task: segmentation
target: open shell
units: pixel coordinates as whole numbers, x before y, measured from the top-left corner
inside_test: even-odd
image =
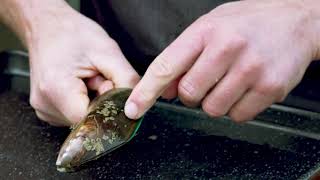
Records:
[[[89,108],[89,112],[85,119],[82,120],[71,132],[63,144],[61,148],[56,162],[57,168],[60,171],[66,172],[73,171],[78,167],[89,161],[94,160],[120,147],[132,139],[140,126],[142,119],[136,120],[132,120],[126,117],[124,113],[124,105],[131,92],[131,89],[121,88],[117,88],[109,91],[94,99]]]

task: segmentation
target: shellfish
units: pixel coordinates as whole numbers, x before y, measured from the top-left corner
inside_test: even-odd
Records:
[[[108,91],[100,96],[93,100],[89,107],[88,115],[79,123],[76,126],[71,132],[63,144],[60,150],[56,163],[58,171],[65,172],[69,172],[75,170],[85,163],[98,158],[120,147],[132,139],[136,133],[142,121],[142,118],[138,120],[132,120],[126,117],[123,110],[125,103],[131,92],[131,89],[121,88]]]

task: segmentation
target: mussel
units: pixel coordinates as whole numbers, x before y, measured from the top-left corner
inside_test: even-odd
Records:
[[[79,123],[75,127],[71,132],[63,144],[60,150],[56,163],[58,171],[65,172],[71,172],[79,169],[79,167],[88,162],[96,159],[120,147],[132,139],[135,135],[142,121],[142,118],[138,120],[132,120],[126,117],[124,113],[124,105],[131,92],[131,89],[123,88],[119,88],[108,91],[94,99],[90,105],[88,115]]]

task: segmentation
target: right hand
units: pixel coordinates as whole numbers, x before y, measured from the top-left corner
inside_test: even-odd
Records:
[[[177,96],[187,106],[193,107],[200,105],[207,114],[213,117],[227,115],[237,122],[243,122],[252,118],[274,103],[281,102],[294,87],[299,83],[311,61],[320,57],[319,44],[319,12],[320,2],[315,0],[309,1],[278,0],[260,1],[239,1],[225,4],[216,8],[193,23],[155,59],[149,67],[141,80],[133,90],[126,104],[125,113],[130,119],[138,119],[152,106],[160,95],[170,98]]]
[[[87,88],[98,91],[100,94],[114,87],[128,87],[132,88],[139,80],[139,76],[123,55],[119,47],[98,24],[76,12],[71,9],[72,13],[60,14],[51,19],[44,18],[43,22],[38,23],[36,27],[33,27],[34,32],[31,33],[27,46],[29,51],[30,59],[31,89],[30,103],[35,110],[38,117],[52,125],[64,126],[68,126],[81,120],[86,115],[89,101]],[[85,84],[84,78],[88,80]]]

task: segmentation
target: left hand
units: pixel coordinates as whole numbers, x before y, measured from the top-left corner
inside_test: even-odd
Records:
[[[156,100],[162,94],[169,99],[178,95],[184,105],[191,106],[202,105],[203,110],[213,117],[220,116],[227,114],[234,120],[239,122],[251,119],[257,114],[275,102],[281,102],[287,95],[300,81],[307,67],[313,59],[319,58],[319,16],[314,14],[309,8],[318,4],[317,0],[302,1],[298,0],[280,0],[258,1],[249,0],[229,3],[218,7],[200,18],[189,27],[169,46],[158,56],[150,66],[142,79],[134,89],[127,102],[125,113],[130,118],[135,119],[141,116]]]

